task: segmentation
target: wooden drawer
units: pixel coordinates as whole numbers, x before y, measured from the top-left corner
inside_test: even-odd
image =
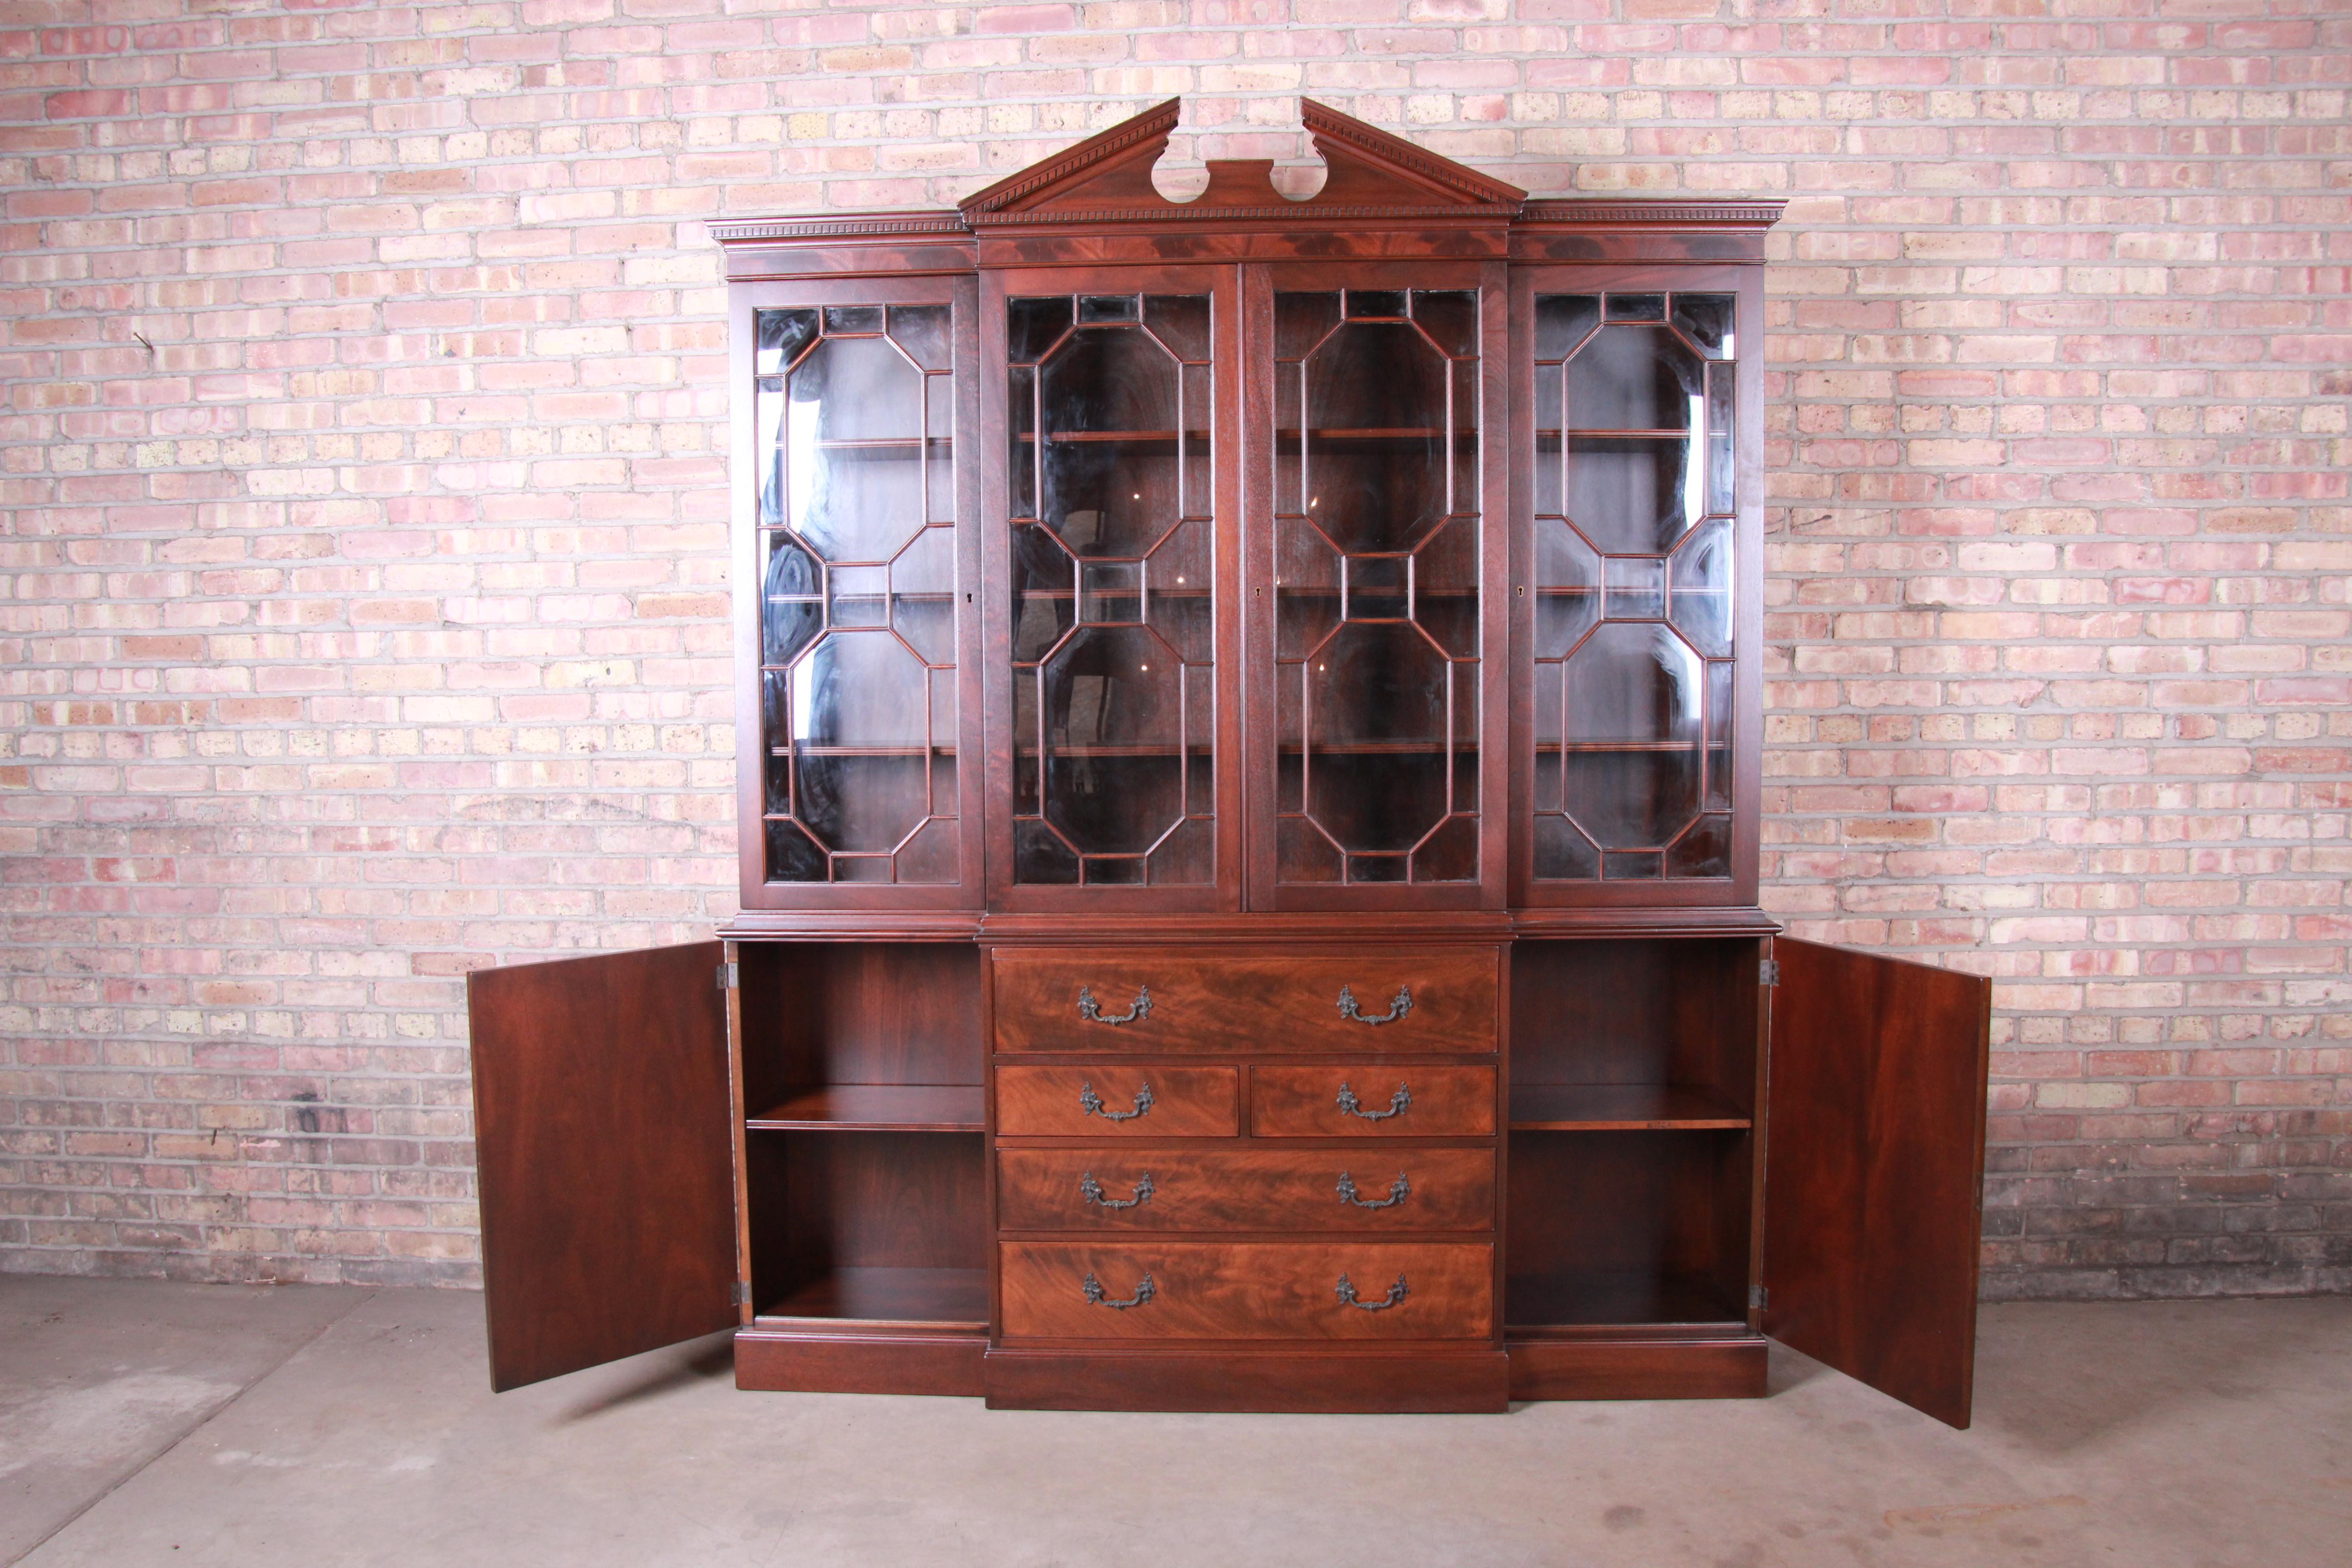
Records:
[[[1493,1250],[1486,1242],[1196,1243],[1113,1242],[1008,1242],[1000,1244],[1003,1333],[1008,1337],[1138,1340],[1486,1340],[1493,1332]],[[1343,1277],[1354,1296],[1353,1305],[1340,1294]]]
[[[1251,1073],[1251,1130],[1254,1136],[1491,1136],[1496,1129],[1496,1076],[1494,1068],[1460,1066],[1392,1066],[1358,1063],[1334,1066],[1255,1068]]]
[[[1486,1231],[1494,1228],[1496,1156],[1490,1149],[1375,1150],[1006,1150],[998,1154],[999,1225],[1006,1230],[1104,1231]]]
[[[1137,1050],[1159,1053],[1301,1051],[1490,1053],[1497,1047],[1497,949],[1466,948],[1370,948],[1341,954],[1277,954],[1171,948],[999,950],[993,959],[996,1048],[1004,1052]],[[1342,994],[1355,1008],[1352,1019],[1342,1009]]]
[[[1156,1064],[1118,1063],[1110,1065],[1000,1067],[996,1073],[998,1132],[1005,1136],[1135,1137],[1234,1136],[1238,1131],[1238,1073],[1233,1067],[1171,1067]]]

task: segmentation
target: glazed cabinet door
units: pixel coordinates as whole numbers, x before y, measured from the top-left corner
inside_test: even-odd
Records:
[[[478,971],[468,980],[478,1188],[493,1388],[503,1390],[735,1326],[736,1246],[730,1083],[719,942]]]
[[[1762,1279],[1768,1296],[1761,1327],[1773,1337],[1957,1427],[1970,1418],[1984,1152],[1990,983],[1979,976],[1782,937],[1771,943],[1780,979],[1770,998]]]
[[[979,688],[976,674],[980,553],[971,492],[976,287],[971,279],[912,277],[887,280],[800,280],[737,284],[732,300],[736,533],[734,542],[741,892],[744,909],[925,909],[976,906],[981,895]]]
[[[1756,897],[1761,591],[1761,323],[1760,268],[1522,268],[1514,274],[1517,581],[1514,605],[1519,712],[1515,868],[1520,904],[1748,904]]]
[[[1456,909],[1500,906],[1505,889],[1505,494],[1502,447],[1507,310],[1500,263],[1272,265],[1251,273],[1252,395],[1246,423],[1252,475],[1247,609],[1251,626],[1252,903],[1276,909]]]
[[[1237,293],[1234,268],[1125,268],[990,272],[983,288],[990,427],[1003,431],[1004,447],[990,458],[991,605],[987,659],[992,737],[989,790],[991,904],[1007,910],[1214,910],[1238,904],[1240,797],[1235,720],[1238,640],[1231,611],[1236,566]]]

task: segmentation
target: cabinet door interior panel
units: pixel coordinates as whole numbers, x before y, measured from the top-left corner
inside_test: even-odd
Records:
[[[1416,949],[1372,947],[1344,954],[1271,954],[1181,949],[1000,950],[993,960],[997,1050],[1005,1051],[1493,1052],[1498,1026],[1497,949],[1490,946]]]
[[[1001,1247],[1005,1335],[1051,1339],[1352,1340],[1488,1338],[1493,1321],[1493,1250],[1486,1243],[1203,1243],[1139,1240],[1117,1242],[1005,1242]]]
[[[467,983],[492,1386],[503,1390],[730,1327],[734,1323],[735,1246],[725,1013],[716,984],[724,948],[716,942],[479,971]]]
[[[1214,1151],[1136,1148],[1112,1150],[1008,1149],[998,1153],[999,1224],[1007,1231],[1356,1231],[1382,1233],[1489,1230],[1494,1224],[1496,1155],[1491,1149],[1453,1148]]]
[[[1491,1135],[1496,1128],[1496,1071],[1492,1067],[1355,1064],[1315,1066],[1259,1066],[1251,1070],[1250,1119],[1253,1134],[1264,1137],[1363,1137]]]
[[[1764,1273],[1770,1298],[1764,1326],[1778,1339],[1957,1427],[1970,1422],[1991,984],[1987,978],[1780,937],[1772,942],[1781,984],[1773,990]]]
[[[1239,1131],[1238,1072],[1233,1068],[1179,1067],[1150,1062],[1112,1062],[1086,1066],[1004,1066],[996,1069],[998,1127],[1002,1135],[1118,1138],[1193,1136],[1231,1137]]]

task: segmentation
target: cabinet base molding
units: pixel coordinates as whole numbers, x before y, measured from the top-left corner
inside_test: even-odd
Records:
[[[990,1408],[1156,1412],[1342,1413],[1500,1413],[1507,1407],[1510,1363],[1500,1351],[1480,1348],[1381,1355],[1283,1351],[991,1351],[985,1360],[985,1390]]]
[[[932,1334],[803,1332],[758,1326],[738,1330],[734,1342],[736,1381],[740,1389],[763,1391],[978,1396],[982,1394],[985,1336],[971,1332]]]
[[[1685,1399],[1762,1397],[1766,1393],[1767,1340],[1758,1335],[1715,1339],[1672,1338],[1610,1340],[1573,1339],[1507,1340],[1510,1398],[1519,1401],[1551,1400]]]

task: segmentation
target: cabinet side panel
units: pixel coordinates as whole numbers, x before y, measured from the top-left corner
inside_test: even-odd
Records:
[[[1990,983],[1979,977],[1782,938],[1773,943],[1781,978],[1771,1001],[1763,1277],[1769,1298],[1763,1328],[1774,1337],[1957,1427],[1969,1424],[1980,1230]]]
[[[736,1321],[732,1150],[723,994],[717,982],[723,944],[714,942],[476,973],[468,981],[479,1184],[493,1386],[502,1390],[730,1327]]]

